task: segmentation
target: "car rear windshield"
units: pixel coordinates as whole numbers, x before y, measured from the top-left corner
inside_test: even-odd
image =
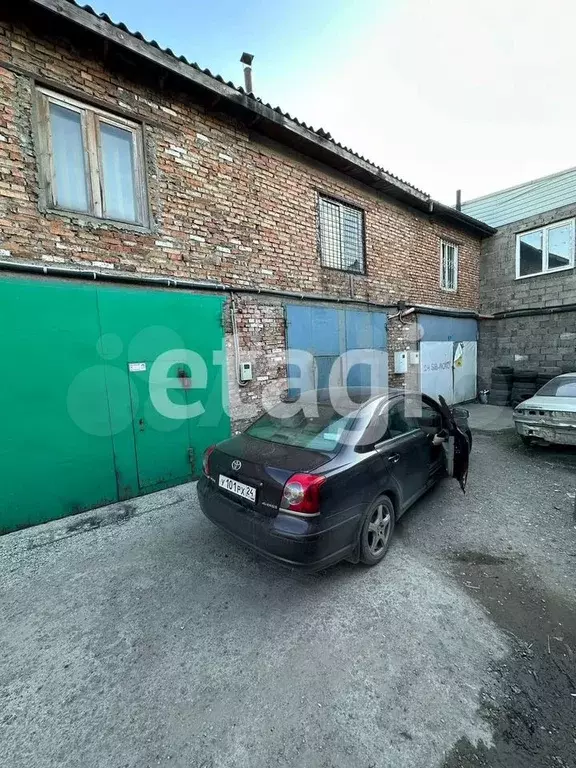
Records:
[[[550,381],[541,388],[536,394],[540,396],[557,397],[570,397],[576,398],[576,376],[572,377],[559,377]]]
[[[344,433],[351,429],[355,419],[353,414],[343,416],[334,409],[331,404],[318,404],[311,408],[300,410],[294,414],[290,404],[281,404],[265,414],[246,430],[247,434],[256,438],[282,444],[291,445],[312,450],[331,453],[337,451],[341,443]]]

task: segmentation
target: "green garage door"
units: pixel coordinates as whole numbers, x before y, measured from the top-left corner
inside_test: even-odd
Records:
[[[0,400],[2,407],[0,450],[0,532],[6,532],[187,481],[199,475],[202,452],[207,445],[229,436],[229,419],[225,411],[225,369],[222,362],[222,298],[171,291],[94,286],[76,283],[12,278],[0,280],[3,356],[0,362]]]

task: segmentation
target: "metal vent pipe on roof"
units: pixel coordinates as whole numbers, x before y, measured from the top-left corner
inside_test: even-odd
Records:
[[[456,210],[460,211],[461,209],[461,190],[459,189],[457,190],[456,191]]]
[[[251,54],[244,52],[241,57],[240,61],[244,64],[244,73],[245,89],[247,93],[253,93],[252,76],[252,63],[254,56]]]

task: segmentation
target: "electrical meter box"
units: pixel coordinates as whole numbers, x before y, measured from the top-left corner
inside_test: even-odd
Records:
[[[240,381],[250,381],[253,379],[252,364],[249,362],[242,362],[240,365]]]
[[[394,373],[399,374],[407,374],[408,356],[407,351],[398,351],[394,353]]]

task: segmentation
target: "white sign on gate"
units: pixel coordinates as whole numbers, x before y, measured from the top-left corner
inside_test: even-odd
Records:
[[[420,351],[421,392],[437,399],[441,394],[449,405],[453,403],[453,365],[454,345],[452,341],[438,341],[436,342],[421,342]]]

